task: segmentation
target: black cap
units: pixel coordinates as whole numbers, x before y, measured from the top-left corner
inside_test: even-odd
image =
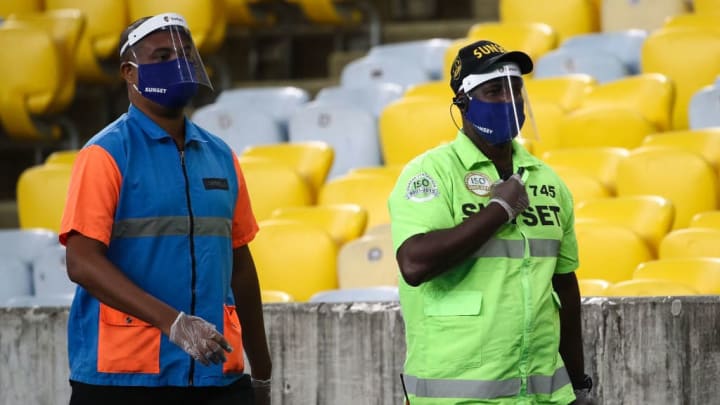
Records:
[[[522,74],[526,74],[531,72],[533,68],[533,63],[530,57],[526,53],[519,51],[507,51],[501,46],[493,42],[485,40],[480,40],[461,48],[453,62],[450,73],[450,86],[455,94],[457,94],[462,84],[462,80],[468,75],[478,73],[483,73],[487,71],[494,65],[500,62],[512,62],[518,65]]]

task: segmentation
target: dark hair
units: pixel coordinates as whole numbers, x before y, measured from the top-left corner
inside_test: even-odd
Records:
[[[134,21],[122,32],[120,37],[120,41],[118,45],[118,53],[120,49],[127,41],[130,33],[139,26],[147,20],[151,18],[151,16],[146,16],[148,17],[143,17]],[[130,59],[127,57],[129,46],[121,56],[120,54],[120,61],[124,62]]]

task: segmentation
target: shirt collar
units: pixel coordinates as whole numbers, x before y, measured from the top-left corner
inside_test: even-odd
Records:
[[[138,123],[143,132],[153,139],[158,140],[167,138],[167,140],[171,138],[169,134],[138,108],[131,103],[128,112],[128,117]],[[189,143],[194,141],[203,143],[208,141],[206,135],[201,131],[187,117],[184,117],[185,123],[185,144],[188,145]]]
[[[491,162],[489,158],[481,152],[469,138],[460,130],[456,135],[456,139],[452,142],[451,146],[460,159],[466,170],[471,170],[482,166]],[[541,163],[537,158],[532,155],[521,145],[515,140],[513,140],[513,163],[518,167],[527,167],[539,165]]]

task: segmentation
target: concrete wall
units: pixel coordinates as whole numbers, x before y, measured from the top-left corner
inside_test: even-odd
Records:
[[[595,377],[599,404],[701,404],[718,403],[720,389],[720,297],[686,297],[682,298],[584,299],[583,315],[586,368]],[[402,403],[402,391],[399,378],[404,357],[404,328],[398,304],[271,304],[264,307],[274,365],[273,405],[329,404],[381,405]],[[15,308],[0,310],[0,405],[45,405],[66,404],[68,396],[65,325],[67,318],[67,308]]]

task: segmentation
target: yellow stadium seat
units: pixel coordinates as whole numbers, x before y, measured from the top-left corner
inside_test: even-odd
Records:
[[[3,27],[8,28],[20,26],[28,26],[43,29],[50,35],[58,50],[61,58],[60,73],[60,87],[44,110],[48,114],[59,113],[67,108],[73,100],[75,93],[75,82],[76,77],[75,68],[75,60],[76,50],[84,31],[86,19],[83,13],[77,9],[62,9],[60,10],[50,10],[42,12],[11,14],[3,23]]]
[[[696,290],[701,294],[720,294],[720,258],[676,258],[672,259],[664,259],[645,262],[639,265],[633,274],[633,279],[661,279],[688,285]]]
[[[250,157],[256,157],[270,159],[278,164],[285,165],[293,169],[301,175],[307,182],[314,196],[315,196],[326,180],[334,159],[334,152],[332,147],[325,142],[317,141],[307,141],[303,142],[283,143],[249,146],[241,152],[241,158]]]
[[[443,80],[439,81],[434,81],[421,83],[410,86],[403,95],[404,98],[415,97],[433,97],[448,102],[454,97],[452,90],[447,81]]]
[[[406,163],[416,156],[443,143],[454,140],[458,130],[449,114],[449,110],[451,103],[450,99],[442,100],[429,97],[415,97],[411,98],[402,98],[388,105],[381,114],[379,120],[379,128],[380,144],[385,164],[389,165]],[[463,125],[459,121],[457,125]]]
[[[270,218],[276,208],[312,205],[312,193],[304,179],[294,170],[284,165],[280,165],[275,162],[261,159],[241,160],[241,166],[246,182],[254,214],[258,221]]]
[[[143,0],[127,0],[130,20],[134,21],[140,18],[168,12],[174,12],[183,15],[188,23],[196,47],[202,55],[209,55],[215,53],[224,42],[227,23],[224,0],[155,0],[151,1]]]
[[[666,235],[662,240],[659,247],[659,259],[676,258],[707,257],[720,258],[720,229],[700,228],[688,228],[675,230]]]
[[[664,75],[657,73],[646,73],[626,77],[594,86],[582,101],[582,107],[598,106],[621,107],[636,111],[656,127],[658,131],[664,131],[670,128],[674,98],[674,88],[672,82]]]
[[[347,174],[350,175],[368,174],[373,175],[383,175],[390,176],[397,179],[404,168],[404,164],[395,164],[393,165],[376,166],[364,167],[360,167],[354,168],[349,170]]]
[[[365,232],[365,235],[386,235],[391,236],[391,224],[389,223],[385,223],[381,224],[378,224],[371,227],[368,227]]]
[[[59,139],[62,130],[49,119],[49,112],[62,87],[62,56],[48,33],[43,29],[26,26],[18,27],[5,27],[0,24],[0,98],[0,122],[9,138],[35,140]]]
[[[704,128],[706,129],[684,130],[668,131],[657,133],[647,135],[644,139],[642,146],[661,146],[681,149],[698,154],[703,157],[706,161],[716,169],[716,173],[720,176],[720,128]]]
[[[718,16],[716,15],[720,15],[720,1],[716,0],[693,0],[693,9],[696,14]]]
[[[543,55],[557,46],[558,42],[558,38],[556,33],[550,25],[537,22],[482,22],[477,23],[470,27],[467,34],[467,38],[475,40],[489,40],[499,44],[508,50],[519,50],[528,54],[533,60],[537,60]]]
[[[79,150],[61,150],[57,151],[51,153],[45,160],[44,164],[70,164],[70,165],[74,164],[76,158]]]
[[[575,224],[575,228],[579,252],[579,267],[576,273],[579,279],[601,279],[613,282],[631,279],[635,269],[639,264],[652,259],[652,255],[648,247],[640,237],[626,227],[618,226],[596,221],[586,221],[578,220]]]
[[[284,303],[295,302],[292,296],[286,292],[277,290],[261,290],[261,299],[262,303]]]
[[[560,76],[526,79],[524,82],[530,100],[533,105],[533,111],[537,102],[550,103],[555,103],[566,112],[571,111],[579,107],[582,103],[584,99],[598,83],[591,75],[578,73]]]
[[[336,267],[337,263],[337,246],[330,236],[321,228],[296,221],[274,220],[266,220],[259,223],[260,229],[254,240],[249,245],[257,270],[261,290],[277,290],[284,291],[298,301],[306,301],[318,291],[337,288],[338,284]]]
[[[359,175],[348,175],[331,180],[326,183],[321,190],[318,200],[318,205],[346,204],[356,204],[366,209],[368,213],[367,227],[371,227],[378,224],[390,222],[389,214],[387,204],[387,200],[390,193],[394,187],[396,179],[391,176],[372,174],[361,174]]]
[[[227,20],[228,24],[235,24],[252,27],[260,27],[271,26],[277,21],[277,17],[267,5],[262,3],[270,3],[269,1],[259,0],[225,0]]]
[[[688,227],[707,228],[720,229],[720,210],[714,210],[712,211],[708,211],[695,214],[692,218]]]
[[[717,17],[716,15],[696,13],[685,13],[683,14],[679,14],[667,17],[662,27],[666,29],[683,28],[718,31]]]
[[[590,106],[578,108],[566,115],[559,126],[560,146],[564,148],[573,147],[596,147],[600,146],[611,147],[634,148],[641,144],[645,136],[656,131],[656,128],[639,113],[620,106]]]
[[[104,0],[100,2],[96,0],[45,0],[46,9],[50,10],[67,9],[80,9],[86,17],[85,29],[77,48],[75,62],[75,70],[78,81],[97,84],[109,84],[121,81],[118,72],[118,43],[121,33],[130,24],[127,5],[127,0]]]
[[[17,198],[19,223],[21,229],[38,228],[43,228],[59,232],[62,215],[65,205],[72,167],[66,164],[48,164],[29,168],[23,171],[18,180],[17,187]]]
[[[653,32],[648,36],[643,45],[641,57],[642,69],[644,73],[654,72],[664,74],[674,83],[676,96],[673,108],[672,129],[688,129],[688,111],[689,101],[693,94],[709,83],[713,83],[720,70],[720,58],[715,57],[720,53],[720,31],[709,31],[681,28],[670,29],[660,29]]]
[[[626,196],[588,200],[577,204],[575,210],[575,216],[577,220],[594,220],[626,227],[634,232],[644,240],[653,254],[657,253],[660,242],[671,230],[674,218],[674,209],[670,201],[660,196],[639,195],[637,196]]]
[[[618,196],[644,195],[658,195],[666,198],[671,201],[675,209],[675,217],[672,229],[684,228],[688,225],[693,215],[699,212],[716,209],[718,197],[717,184],[717,177],[711,166],[699,155],[689,152],[666,147],[648,147],[635,148],[618,166],[616,181]]]
[[[606,290],[610,287],[611,283],[609,281],[600,279],[578,279],[578,285],[580,290],[580,294],[582,297],[597,296],[606,296]]]
[[[699,292],[694,288],[681,282],[659,279],[636,279],[632,280],[627,280],[616,283],[610,286],[605,292],[606,296],[616,297],[625,296],[680,296],[699,295]]]
[[[367,235],[349,242],[340,248],[338,255],[338,280],[340,288],[355,288],[379,286],[397,286],[399,273],[398,267],[390,235],[377,234],[375,235]]]
[[[609,190],[605,188],[598,178],[579,171],[572,167],[566,166],[554,166],[553,169],[566,184],[573,197],[574,204],[576,205],[582,202],[599,198],[611,197]]]
[[[339,204],[335,205],[318,205],[303,207],[291,207],[279,208],[274,211],[272,215],[271,219],[293,220],[315,225],[325,230],[333,239],[336,243],[340,246],[363,235],[365,231],[367,222],[367,211],[358,205],[354,204]]]
[[[629,29],[642,29],[648,31],[652,31],[662,27],[666,18],[670,16],[681,14],[690,11],[690,1],[684,0],[602,0],[601,11],[601,27],[603,32],[611,32]]]
[[[547,2],[518,0],[499,0],[499,16],[501,22],[540,22],[548,24],[557,32],[559,42],[574,35],[593,32],[597,32],[599,28],[599,16],[596,7],[592,2],[585,0],[571,0]]]
[[[558,149],[547,151],[542,155],[542,159],[552,167],[559,166],[571,167],[581,172],[589,175],[599,180],[604,187],[613,195],[615,192],[615,179],[617,167],[620,161],[629,155],[629,150],[624,148],[612,147],[578,147],[576,148]]]
[[[535,156],[540,156],[547,151],[561,148],[559,133],[559,126],[565,115],[565,113],[561,107],[554,103],[548,102],[541,102],[537,103],[532,103],[531,107],[533,120],[527,120],[522,129],[518,137]],[[534,120],[535,126],[531,125]]]
[[[353,25],[361,22],[363,15],[360,9],[356,5],[349,1],[337,0],[287,0],[288,3],[296,3],[306,18],[313,23],[336,25]]]
[[[0,19],[3,19],[10,15],[14,13],[37,12],[42,11],[43,7],[43,0],[2,0],[0,3]]]

